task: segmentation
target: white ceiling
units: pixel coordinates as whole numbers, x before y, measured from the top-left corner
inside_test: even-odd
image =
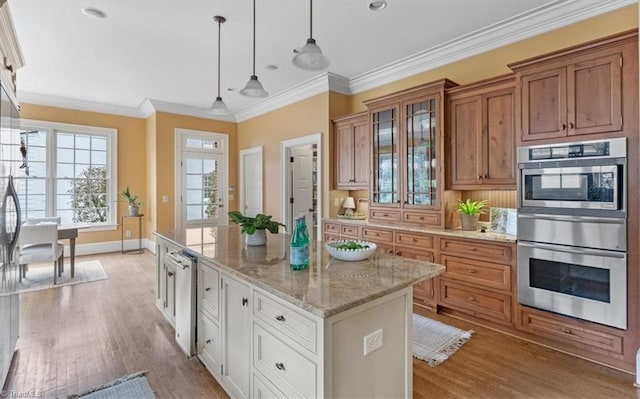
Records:
[[[221,15],[228,19],[222,26],[221,95],[232,112],[249,109],[264,100],[242,97],[239,92],[251,75],[252,4],[249,0],[8,0],[26,65],[18,73],[18,98],[64,99],[77,103],[86,102],[136,109],[146,98],[196,109],[206,109],[217,96],[217,25],[213,20],[213,15]],[[510,25],[516,25],[551,12],[558,18],[563,8],[576,15],[576,9],[594,9],[587,17],[632,3],[632,0],[555,0],[388,0],[388,7],[380,12],[368,11],[368,0],[315,0],[314,5],[314,37],[331,61],[328,71],[353,81],[365,78],[400,59],[426,54],[432,49],[489,34]],[[292,49],[303,45],[309,33],[309,2],[304,0],[257,0],[256,74],[272,97],[321,74],[301,70],[291,65]],[[109,16],[103,20],[89,18],[80,11],[84,7],[97,7]],[[265,69],[270,63],[279,66],[275,72]],[[540,29],[553,29],[557,24]]]

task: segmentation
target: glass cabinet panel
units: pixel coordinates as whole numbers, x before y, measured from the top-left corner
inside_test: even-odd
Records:
[[[436,99],[432,98],[406,106],[406,147],[407,151],[406,192],[405,204],[414,205],[437,205],[437,167],[436,150],[437,146],[436,137]]]
[[[373,123],[372,127],[373,137],[373,190],[372,195],[374,203],[389,204],[395,204],[399,202],[398,185],[399,181],[398,174],[398,157],[397,153],[398,143],[398,110],[395,108],[373,113]]]

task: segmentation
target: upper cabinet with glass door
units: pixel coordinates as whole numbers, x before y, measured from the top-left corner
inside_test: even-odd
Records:
[[[441,126],[444,119],[442,101],[446,89],[457,85],[446,79],[366,102],[370,114],[372,138],[372,177],[370,185],[371,204],[369,217],[373,220],[405,223],[444,228],[444,211],[442,205],[444,174],[440,160],[443,158],[443,132]]]

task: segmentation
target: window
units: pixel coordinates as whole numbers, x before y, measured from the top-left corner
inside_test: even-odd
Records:
[[[36,217],[59,216],[62,223],[90,223],[93,227],[105,226],[115,226],[117,222],[117,179],[117,130],[113,129],[53,123],[49,122],[21,120],[21,128],[26,132],[20,133],[27,149],[27,161],[23,168],[13,166],[23,219]],[[5,143],[6,138],[0,137],[0,145],[13,148],[8,152],[12,155],[9,162],[23,164],[17,143]]]

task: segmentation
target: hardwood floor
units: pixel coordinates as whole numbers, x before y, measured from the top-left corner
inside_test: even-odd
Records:
[[[155,306],[155,266],[153,254],[124,255],[118,254],[79,257],[78,261],[100,259],[108,276],[108,280],[21,294],[21,330],[18,345],[4,393],[15,396],[65,397],[111,381],[126,374],[146,370],[149,383],[159,398],[206,398],[228,397],[197,359],[186,359],[175,343],[173,330]],[[462,329],[473,329],[476,333],[470,341],[447,361],[434,368],[414,359],[414,398],[637,398],[639,392],[633,386],[634,376],[588,362],[446,316],[426,314]]]

